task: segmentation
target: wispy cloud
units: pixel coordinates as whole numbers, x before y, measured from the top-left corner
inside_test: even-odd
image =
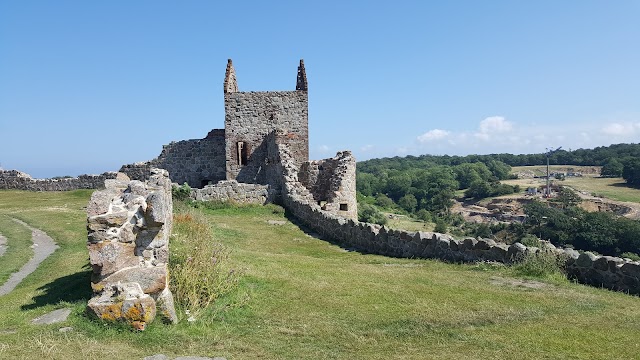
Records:
[[[364,146],[363,146],[359,149],[363,152],[368,152],[374,149],[374,146],[369,144]]]
[[[417,137],[417,140],[422,143],[425,143],[430,141],[442,139],[447,137],[450,133],[449,131],[438,129],[432,129],[434,130],[430,130],[423,134]]]
[[[542,151],[547,147],[562,146],[567,149],[588,148],[622,142],[638,142],[640,134],[640,125],[639,116],[620,118],[604,119],[599,124],[595,122],[586,122],[570,123],[558,121],[554,124],[542,126],[527,124],[522,124],[502,116],[492,116],[481,119],[476,128],[465,131],[455,131],[437,128],[429,130],[415,138],[416,140],[414,153],[466,154],[473,153],[484,154],[494,152],[523,153],[534,153]]]

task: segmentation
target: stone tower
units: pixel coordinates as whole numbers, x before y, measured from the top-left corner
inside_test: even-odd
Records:
[[[308,85],[303,60],[300,60],[297,74],[296,91],[239,92],[235,72],[231,58],[227,65],[224,83],[225,129],[226,179],[247,183],[267,184],[266,166],[268,162],[265,138],[270,134],[277,130],[284,133],[287,144],[298,167],[309,159],[308,138]]]

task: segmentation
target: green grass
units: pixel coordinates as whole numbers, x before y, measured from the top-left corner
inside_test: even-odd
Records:
[[[237,289],[223,298],[193,323],[183,322],[175,326],[152,323],[145,332],[139,333],[89,320],[82,314],[89,292],[84,209],[90,193],[35,193],[4,191],[0,193],[0,214],[13,214],[52,236],[62,246],[41,267],[12,293],[0,299],[0,358],[105,359],[137,359],[157,353],[172,355],[224,356],[228,359],[453,359],[581,359],[636,358],[639,350],[640,298],[552,279],[543,280],[542,287],[537,289],[516,285],[514,270],[504,267],[447,264],[436,261],[415,259],[397,259],[348,251],[308,235],[290,221],[280,225],[268,225],[267,220],[286,220],[284,216],[267,207],[227,208],[203,211],[211,225],[214,237],[231,249],[230,264],[243,273]],[[29,324],[31,319],[60,306],[71,306],[74,310],[67,323],[40,327]],[[75,329],[64,334],[57,330],[65,325]]]
[[[4,215],[0,215],[0,232],[7,240],[7,249],[4,255],[0,257],[0,285],[4,284],[11,274],[19,270],[33,255],[33,251],[30,247],[33,243],[31,237],[31,231],[22,225],[14,221],[8,216]]]

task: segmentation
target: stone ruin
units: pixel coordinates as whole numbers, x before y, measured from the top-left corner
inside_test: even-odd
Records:
[[[158,169],[151,169],[149,179],[145,182],[135,180],[131,181],[121,173],[118,179],[105,180],[106,189],[94,192],[87,208],[88,247],[92,272],[91,284],[94,295],[88,303],[88,311],[100,319],[107,321],[121,321],[141,330],[157,316],[170,323],[177,322],[172,293],[169,288],[168,270],[169,242],[172,225],[172,212],[171,183],[166,170]]]
[[[195,189],[192,195],[193,199],[262,203],[278,201],[282,198],[281,174],[273,170],[279,166],[273,147],[274,142],[287,147],[292,165],[296,167],[302,185],[307,188],[314,201],[326,211],[346,218],[357,219],[357,209],[355,179],[355,159],[349,151],[340,152],[334,158],[309,162],[308,119],[308,84],[303,59],[299,63],[296,81],[296,91],[274,91],[240,92],[232,61],[228,59],[223,88],[225,115],[225,128],[211,130],[205,138],[175,142],[165,145],[160,155],[151,161],[125,165],[119,170],[134,179],[143,180],[148,178],[150,168],[156,167],[168,170],[173,182],[181,184],[186,183]]]

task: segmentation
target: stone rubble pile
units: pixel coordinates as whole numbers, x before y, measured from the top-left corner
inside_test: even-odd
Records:
[[[141,330],[158,315],[168,322],[175,323],[177,319],[174,307],[172,294],[168,286],[168,276],[169,238],[172,226],[172,212],[171,183],[166,170],[152,168],[150,179],[145,183],[135,180],[129,181],[122,178],[105,181],[105,190],[94,192],[87,208],[88,249],[92,268],[92,288],[95,296],[88,302],[88,311],[104,321],[123,321]]]

